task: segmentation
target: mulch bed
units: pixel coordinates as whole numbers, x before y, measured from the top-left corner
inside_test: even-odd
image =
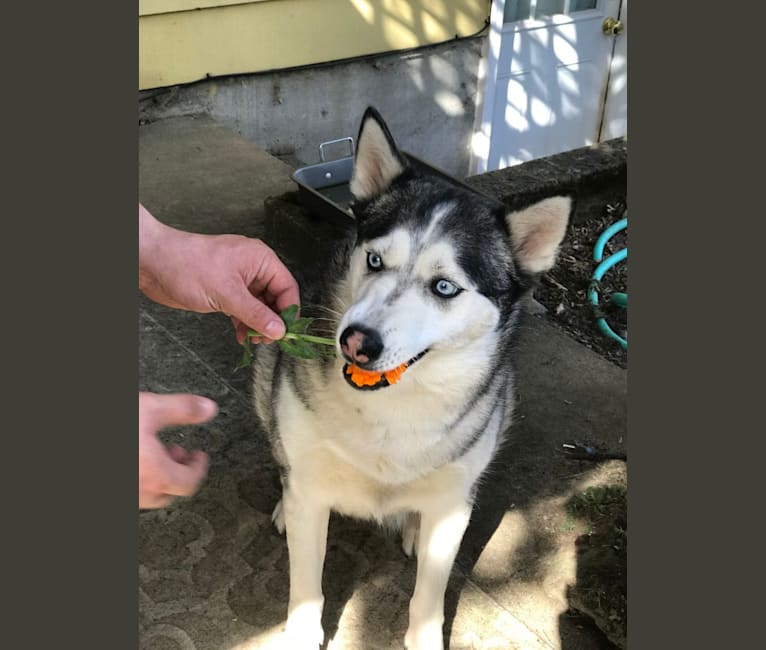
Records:
[[[535,299],[546,308],[549,319],[561,327],[577,340],[622,368],[627,368],[627,351],[616,341],[608,337],[597,328],[593,307],[587,300],[587,290],[597,264],[593,258],[593,249],[598,238],[606,228],[627,215],[627,207],[624,199],[598,206],[586,205],[587,218],[578,218],[577,208],[560,251],[557,263],[551,271],[543,276],[541,284],[535,291]],[[608,270],[601,281],[599,290],[600,307],[613,330],[627,340],[627,310],[612,305],[608,298],[614,292],[627,292],[627,259]],[[627,228],[613,236],[605,247],[604,258],[627,246]]]

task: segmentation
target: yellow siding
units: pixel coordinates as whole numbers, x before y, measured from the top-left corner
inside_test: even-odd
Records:
[[[241,4],[249,4],[259,2],[272,1],[270,0],[139,0],[139,16],[184,11],[188,11]]]
[[[475,33],[482,28],[489,11],[489,0],[251,0],[247,2],[231,0],[139,0],[139,78],[140,90],[194,81],[205,77],[285,68],[432,44]]]

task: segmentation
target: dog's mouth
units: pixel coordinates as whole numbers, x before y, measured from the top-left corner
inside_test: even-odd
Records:
[[[398,382],[405,371],[424,356],[429,351],[426,349],[406,362],[390,370],[382,372],[365,370],[353,364],[346,363],[343,367],[343,375],[347,382],[354,388],[358,390],[375,390],[393,385]]]

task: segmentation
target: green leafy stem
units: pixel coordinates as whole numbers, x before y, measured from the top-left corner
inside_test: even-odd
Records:
[[[299,305],[291,305],[281,312],[280,316],[285,323],[286,331],[284,337],[275,342],[284,352],[296,357],[306,359],[315,359],[320,357],[322,353],[310,344],[316,344],[335,347],[335,343],[333,339],[311,335],[306,333],[314,318],[297,318]],[[263,334],[254,330],[248,329],[243,346],[244,350],[242,358],[237,368],[244,368],[250,365],[253,357],[251,347],[251,337],[258,336],[266,338]]]

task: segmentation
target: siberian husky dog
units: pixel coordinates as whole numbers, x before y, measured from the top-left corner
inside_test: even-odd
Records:
[[[334,268],[330,263],[316,287],[302,286],[303,315],[334,316],[321,322],[336,340],[336,352],[323,359],[305,360],[285,355],[276,345],[258,346],[254,372],[256,414],[269,434],[274,455],[281,468],[282,498],[274,513],[275,526],[288,537],[290,591],[285,632],[287,649],[316,650],[322,642],[322,575],[330,511],[373,520],[400,530],[406,555],[417,554],[417,574],[404,644],[410,650],[443,649],[444,594],[453,563],[471,514],[477,484],[510,424],[513,404],[512,337],[522,297],[554,262],[570,216],[571,198],[556,196],[509,214],[502,204],[416,165],[415,160],[398,149],[386,124],[374,108],[368,108],[360,125],[351,184],[356,234]],[[310,303],[327,307],[324,313],[311,314]]]

